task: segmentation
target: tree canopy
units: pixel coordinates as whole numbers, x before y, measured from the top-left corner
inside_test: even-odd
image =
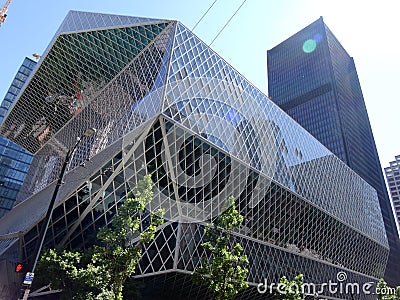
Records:
[[[244,248],[238,243],[234,243],[233,235],[233,231],[241,225],[243,221],[243,217],[235,207],[234,197],[228,198],[229,206],[218,218],[211,226],[207,226],[204,231],[204,236],[205,242],[201,244],[207,254],[203,259],[201,265],[197,268],[193,274],[194,281],[206,285],[209,290],[215,294],[217,300],[232,299],[240,291],[248,287],[246,280],[248,271],[248,259],[246,255],[242,254]]]
[[[123,300],[122,292],[125,281],[135,272],[136,266],[142,255],[144,245],[154,240],[157,227],[164,223],[164,210],[160,209],[153,213],[146,212],[145,207],[153,198],[151,176],[147,175],[138,184],[134,193],[130,192],[118,210],[118,214],[114,216],[110,226],[101,228],[97,234],[98,244],[86,252],[50,249],[43,254],[39,263],[37,273],[41,275],[41,281],[50,281],[52,289],[63,289],[63,299],[88,299]]]

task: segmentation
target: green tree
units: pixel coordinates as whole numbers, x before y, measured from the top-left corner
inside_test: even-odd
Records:
[[[51,288],[56,290],[59,289],[63,290],[60,300],[75,299],[79,300],[94,299],[96,295],[100,295],[106,293],[104,287],[107,281],[105,277],[102,276],[103,272],[103,268],[99,267],[88,266],[91,260],[91,252],[70,251],[57,249],[50,249],[43,253],[38,264],[33,288],[40,287],[51,283]]]
[[[289,281],[286,276],[284,276],[280,279],[277,290],[275,294],[276,298],[282,300],[299,300],[303,299],[302,293],[303,279],[304,278],[303,274],[298,274],[293,280]]]
[[[218,218],[211,226],[207,226],[204,231],[204,235],[206,242],[202,243],[202,246],[210,256],[204,257],[200,266],[194,271],[193,276],[194,281],[198,283],[205,284],[209,290],[215,294],[217,300],[232,299],[240,291],[248,287],[248,283],[245,281],[248,273],[248,259],[246,255],[242,254],[244,248],[238,243],[233,243],[233,231],[241,225],[243,221],[243,217],[235,207],[234,197],[228,198],[229,206]]]
[[[397,286],[396,289],[395,296],[398,297],[394,299],[399,300],[400,300],[400,286]]]
[[[376,291],[378,295],[378,300],[400,300],[400,286],[396,287],[398,288],[390,288],[382,277],[377,284],[377,288]]]
[[[385,294],[387,290],[388,287],[386,282],[382,277],[377,284],[377,288],[378,298],[376,299],[383,300],[389,300],[389,298]]]
[[[110,227],[102,227],[96,236],[100,243],[92,248],[89,253],[82,254],[76,251],[61,251],[50,250],[41,257],[39,268],[43,268],[39,273],[45,273],[49,270],[59,275],[49,278],[53,288],[62,288],[70,299],[96,299],[119,300],[123,299],[122,292],[124,283],[135,271],[136,266],[142,255],[144,245],[154,240],[157,227],[163,223],[164,210],[160,209],[151,214],[145,213],[145,207],[153,198],[151,177],[149,175],[139,182],[134,194],[129,192],[123,204],[118,210],[118,214],[114,216]],[[70,289],[76,287],[75,291]],[[135,243],[131,242],[136,239]]]

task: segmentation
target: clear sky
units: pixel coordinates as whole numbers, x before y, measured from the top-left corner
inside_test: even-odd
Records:
[[[212,46],[217,52],[263,92],[267,92],[266,51],[284,40],[321,16],[349,54],[354,58],[380,157],[383,167],[393,160],[395,155],[400,155],[400,99],[397,89],[400,85],[400,33],[399,0],[265,0],[248,0]],[[189,28],[193,27],[214,0],[71,0],[66,1],[52,0],[13,0],[9,8],[7,21],[0,29],[0,96],[2,100],[10,84],[25,56],[33,58],[30,54],[43,52],[69,10],[77,10],[179,20]],[[199,26],[195,29],[195,33],[205,42],[210,43],[221,28],[244,0],[218,0]],[[0,0],[1,4],[6,0]]]

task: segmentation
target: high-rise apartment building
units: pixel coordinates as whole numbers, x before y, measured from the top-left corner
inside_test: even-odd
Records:
[[[13,285],[13,276],[1,277],[9,266],[19,260],[32,261],[42,219],[60,174],[67,152],[76,145],[76,139],[89,128],[97,128],[96,134],[81,141],[74,151],[58,193],[44,247],[87,248],[99,228],[110,223],[127,194],[144,175],[152,174],[154,198],[147,210],[164,208],[166,222],[158,230],[154,241],[145,249],[135,277],[144,283],[143,299],[209,299],[206,288],[193,284],[190,275],[205,255],[201,246],[205,226],[222,212],[229,196],[233,196],[245,222],[234,235],[249,258],[248,289],[240,295],[240,299],[264,299],[266,295],[257,292],[259,283],[276,283],[284,275],[291,277],[303,272],[307,281],[319,285],[331,281],[338,281],[338,273],[355,283],[375,282],[383,275],[389,250],[376,191],[344,163],[286,114],[180,22],[174,21],[71,11],[66,17],[23,92],[0,128],[0,132],[33,153],[34,157],[20,195],[19,204],[0,221],[0,287]],[[354,295],[331,293],[327,290],[320,293],[335,299],[352,299]],[[374,299],[371,294],[362,299]]]
[[[16,200],[17,196],[27,172],[32,158],[32,154],[23,148],[14,143],[8,139],[0,135],[0,218],[6,214],[13,206]],[[0,105],[0,124],[1,124],[5,116],[17,97],[21,89],[32,71],[36,67],[36,62],[28,58],[25,58],[10,86],[3,100]]]
[[[397,221],[398,231],[400,236],[400,155],[397,155],[394,161],[390,162],[390,166],[385,168],[386,179],[389,189],[391,197],[392,203]]]
[[[322,17],[267,52],[268,64],[268,89],[269,97],[294,119],[374,188],[378,194],[380,205],[391,250],[385,278],[392,284],[400,284],[400,242],[396,231],[396,227],[375,143],[356,70],[353,60],[326,25],[325,26]]]

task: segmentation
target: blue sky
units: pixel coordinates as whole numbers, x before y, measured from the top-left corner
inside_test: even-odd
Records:
[[[378,150],[383,167],[393,160],[395,155],[400,155],[400,128],[399,124],[400,100],[397,89],[400,85],[400,60],[399,55],[400,41],[399,37],[400,19],[397,14],[400,4],[397,0],[366,1],[358,0],[247,0],[243,7],[211,47],[263,92],[267,91],[266,51],[284,40],[321,16],[350,55],[354,57]],[[32,53],[42,53],[46,47],[69,10],[78,10],[179,20],[191,29],[214,0],[195,1],[191,0],[79,0],[58,1],[54,0],[13,0],[9,9],[7,21],[0,29],[0,54],[1,60],[0,95],[2,99],[25,56],[32,57]],[[209,44],[243,0],[218,0],[212,9],[195,30],[196,34]]]

